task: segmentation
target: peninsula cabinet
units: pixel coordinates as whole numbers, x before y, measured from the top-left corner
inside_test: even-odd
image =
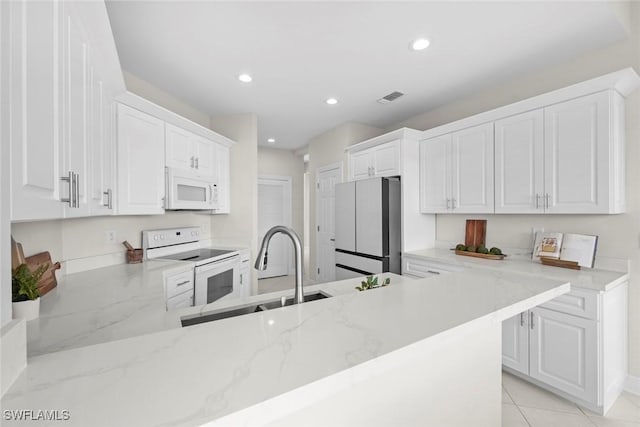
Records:
[[[164,214],[165,180],[165,124],[162,120],[123,104],[117,104],[117,175],[116,204],[118,214]]]
[[[495,213],[556,213],[560,214],[591,213],[619,213],[625,211],[624,150],[624,100],[616,91],[608,90],[495,121]]]
[[[426,140],[420,141],[420,189],[421,213],[490,213],[494,211],[493,148],[493,123],[476,126]]]
[[[627,333],[627,284],[623,283],[609,290],[603,292],[578,288],[549,302],[503,321],[502,341],[503,345],[502,361],[504,369],[577,403],[600,414],[606,413],[622,390],[626,375]]]

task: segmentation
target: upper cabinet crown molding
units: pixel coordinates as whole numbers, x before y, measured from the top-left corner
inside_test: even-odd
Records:
[[[420,139],[427,139],[482,124],[502,119],[514,115],[549,106],[587,95],[608,90],[613,90],[625,97],[640,87],[640,77],[633,68],[629,67],[585,81],[523,100],[459,120],[426,130],[421,134]]]
[[[417,140],[422,137],[422,131],[408,128],[400,128],[400,129],[389,132],[366,140],[349,146],[344,149],[346,153],[353,153],[364,150],[379,145],[397,140],[403,140],[410,139]]]
[[[235,141],[175,113],[144,98],[130,92],[126,92],[116,96],[116,101],[120,103],[134,108],[149,114],[166,122],[193,133],[197,135],[225,146],[229,147],[236,143]]]

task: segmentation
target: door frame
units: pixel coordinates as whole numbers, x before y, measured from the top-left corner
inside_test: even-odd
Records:
[[[340,183],[344,182],[344,172],[343,161],[339,161],[316,168],[315,179],[315,223],[316,227],[315,236],[315,267],[314,276],[317,282],[319,278],[318,270],[320,262],[320,243],[318,227],[319,209],[319,192],[317,191],[319,188],[320,174],[335,169],[339,170]]]
[[[261,181],[282,181],[285,185],[285,190],[286,194],[284,202],[284,225],[288,227],[292,228],[293,215],[292,206],[292,176],[268,175],[258,175],[258,193]],[[292,275],[295,274],[291,260],[291,245],[287,245],[285,254],[286,260],[286,270],[288,275]],[[260,215],[259,208],[258,210],[258,220]],[[260,245],[261,241],[258,242]]]

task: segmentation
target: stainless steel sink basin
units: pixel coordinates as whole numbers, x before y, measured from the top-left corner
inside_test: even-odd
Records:
[[[283,305],[281,299],[275,300],[271,300],[263,302],[223,309],[200,315],[184,316],[181,320],[182,327],[234,317],[264,311],[270,310],[292,305],[294,300],[292,296],[285,300]],[[320,291],[304,295],[304,302],[308,302],[327,298],[332,296]]]

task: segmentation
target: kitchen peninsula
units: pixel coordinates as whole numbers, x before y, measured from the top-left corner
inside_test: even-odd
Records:
[[[2,400],[3,410],[34,409],[68,410],[71,418],[65,425],[227,425],[300,425],[303,419],[305,425],[437,425],[500,425],[501,410],[501,321],[569,291],[570,282],[508,272],[468,269],[454,274],[414,280],[390,274],[391,286],[362,292],[355,291],[359,278],[307,287],[304,292],[322,290],[333,297],[322,300],[183,328],[175,327],[159,332],[33,357],[22,374]],[[278,298],[280,293],[247,297],[240,304]],[[214,302],[201,311],[225,308]]]

